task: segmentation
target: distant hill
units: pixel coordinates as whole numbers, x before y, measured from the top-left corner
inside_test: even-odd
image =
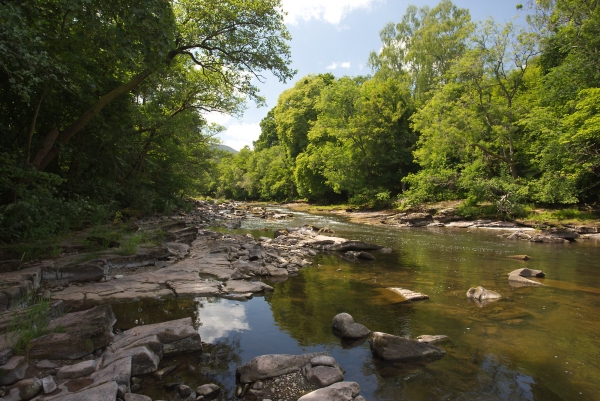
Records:
[[[220,144],[218,145],[213,145],[213,148],[216,148],[225,151],[235,154],[239,153],[240,152],[226,145]]]

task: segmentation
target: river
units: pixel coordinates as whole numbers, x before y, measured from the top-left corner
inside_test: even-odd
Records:
[[[319,255],[314,264],[284,282],[272,283],[275,291],[244,303],[216,298],[150,300],[113,305],[119,329],[191,316],[199,327],[203,342],[209,343],[202,356],[183,356],[164,361],[161,365],[178,364],[169,381],[183,381],[191,387],[215,381],[226,389],[220,399],[235,399],[235,368],[259,355],[277,353],[297,354],[316,351],[329,351],[346,371],[345,380],[358,382],[366,400],[544,400],[600,400],[600,244],[589,239],[568,244],[540,244],[500,239],[497,231],[438,228],[391,228],[353,224],[338,216],[294,212],[294,219],[285,221],[245,220],[241,229],[227,231],[272,237],[272,229],[307,224],[334,229],[337,236],[361,240],[393,248],[393,254],[375,253],[377,260],[352,263],[333,255]],[[349,312],[356,321],[375,331],[413,338],[424,334],[449,336],[449,340],[438,345],[448,352],[442,359],[423,365],[392,365],[372,358],[368,342],[352,347],[342,343],[331,331],[331,319],[339,312]],[[509,284],[506,273],[522,267],[543,270],[546,274],[543,287],[512,288]],[[480,307],[466,299],[465,293],[470,287],[480,285],[503,295],[500,301]],[[146,378],[141,392],[155,399],[178,400],[176,392],[166,393],[162,386]],[[385,287],[401,287],[428,294],[429,300],[411,303],[404,302]],[[527,254],[533,258],[527,262],[506,258],[516,254]]]

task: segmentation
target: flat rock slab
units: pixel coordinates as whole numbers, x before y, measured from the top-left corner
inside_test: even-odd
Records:
[[[299,398],[298,401],[352,401],[359,397],[360,391],[360,386],[355,382],[338,382],[327,387],[314,391]]]
[[[224,290],[230,293],[251,293],[272,292],[274,288],[270,286],[261,282],[252,282],[241,280],[230,280],[226,282],[226,286]]]
[[[37,400],[76,401],[92,400],[97,401],[115,401],[117,398],[118,384],[114,380],[91,388],[82,390],[78,392],[49,397],[37,398],[33,401]]]
[[[28,354],[30,358],[41,359],[77,359],[90,354],[96,350],[105,347],[111,343],[113,339],[112,327],[116,320],[110,305],[101,305],[85,311],[67,314],[50,322],[48,329],[50,333],[29,342],[30,349]]]
[[[274,354],[259,356],[253,359],[249,362],[237,368],[237,373],[240,383],[252,383],[258,380],[266,379],[298,371],[307,364],[314,358],[321,355],[328,355],[323,352],[300,355],[278,354]]]
[[[5,311],[10,308],[19,304],[28,293],[39,288],[40,281],[42,275],[40,267],[31,267],[14,272],[0,273],[0,283],[2,283],[2,287],[0,289],[0,311]]]
[[[57,379],[72,379],[82,377],[90,374],[96,371],[96,360],[88,360],[90,361],[85,361],[72,365],[63,366],[58,370],[56,375]]]
[[[110,345],[112,349],[117,349],[124,348],[142,338],[155,335],[162,344],[170,343],[182,340],[189,337],[199,335],[197,330],[193,326],[191,317],[181,319],[148,325],[138,326],[118,334],[114,337],[114,343]]]
[[[396,293],[400,295],[408,301],[413,301],[424,300],[429,299],[429,296],[421,293],[398,287],[389,287],[391,288],[387,288],[387,289]]]
[[[443,349],[418,341],[379,332],[374,332],[371,342],[371,349],[374,356],[389,361],[399,362],[437,359],[442,357],[447,353]]]

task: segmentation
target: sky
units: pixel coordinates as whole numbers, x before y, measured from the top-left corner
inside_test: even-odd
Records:
[[[208,120],[225,126],[226,130],[219,135],[221,142],[237,150],[247,146],[251,147],[260,134],[260,122],[275,105],[280,94],[305,75],[332,72],[336,77],[372,74],[366,64],[370,53],[381,48],[379,32],[388,22],[400,22],[409,4],[434,7],[439,1],[435,0],[282,0],[283,8],[287,15],[285,19],[286,25],[292,36],[290,44],[292,56],[292,68],[298,71],[296,77],[284,84],[268,73],[263,74],[266,78],[264,83],[255,82],[262,96],[266,98],[267,107],[257,108],[253,102],[249,102],[243,117],[239,118],[213,113],[206,116]],[[517,3],[527,3],[523,0],[452,0],[459,7],[469,9],[473,21],[480,21],[492,17],[499,23],[523,20],[523,12],[519,13],[516,8]]]

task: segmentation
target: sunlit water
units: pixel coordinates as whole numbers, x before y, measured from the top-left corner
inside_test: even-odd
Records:
[[[178,400],[176,393],[164,391],[164,383],[180,381],[192,386],[215,381],[226,389],[221,399],[234,399],[235,368],[259,355],[275,353],[296,354],[324,350],[330,352],[346,371],[345,380],[359,382],[362,396],[370,400],[600,400],[600,244],[592,240],[566,244],[535,244],[498,238],[498,232],[458,229],[405,229],[365,226],[348,223],[343,218],[296,213],[294,220],[281,221],[247,220],[238,232],[270,237],[273,232],[264,230],[307,224],[335,229],[337,235],[391,247],[395,252],[388,255],[375,253],[377,260],[373,262],[349,263],[335,255],[320,255],[314,265],[282,283],[273,283],[274,293],[243,303],[215,298],[206,298],[153,301],[113,305],[119,329],[191,316],[199,328],[203,341],[210,343],[201,355],[190,355],[164,360],[161,366],[178,364],[178,368],[161,382],[147,377],[142,391],[154,399]],[[347,312],[372,330],[413,338],[423,334],[446,334],[451,340],[438,344],[448,352],[443,359],[424,365],[391,365],[372,358],[368,342],[348,349],[331,332],[331,319],[339,312]],[[508,283],[507,272],[526,266],[546,272],[545,287],[513,288]],[[478,285],[499,292],[503,298],[482,308],[468,301],[465,294],[469,287]],[[409,304],[386,289],[391,286],[402,287],[428,294],[429,300]],[[505,258],[515,254],[528,254],[533,259],[525,262]]]

